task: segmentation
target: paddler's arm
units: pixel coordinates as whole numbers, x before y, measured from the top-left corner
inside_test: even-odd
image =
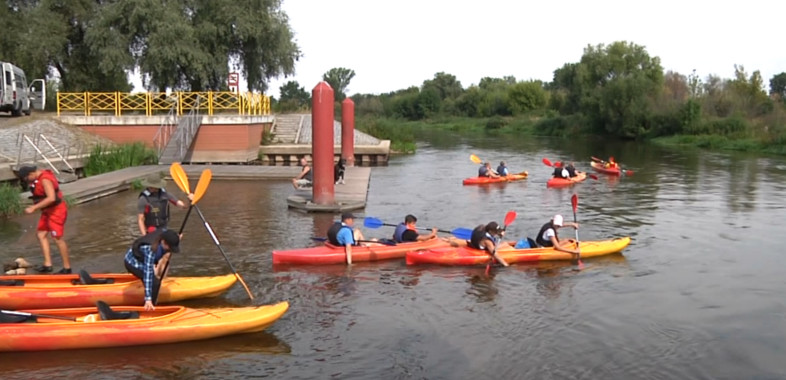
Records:
[[[349,243],[345,245],[345,249],[346,259],[347,264],[351,265],[352,263],[352,244],[349,244]]]
[[[142,245],[140,248],[144,256],[143,279],[145,294],[145,299],[144,308],[146,311],[155,310],[155,307],[152,301],[152,296],[155,271],[155,256],[151,249],[150,245]]]

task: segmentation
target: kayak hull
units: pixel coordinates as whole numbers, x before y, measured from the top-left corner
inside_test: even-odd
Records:
[[[131,274],[116,274],[91,274],[94,279],[113,279],[113,284],[80,285],[77,274],[65,275],[24,275],[0,276],[0,284],[18,283],[16,285],[0,285],[0,309],[61,308],[86,307],[95,305],[96,301],[101,300],[110,305],[142,305],[144,301],[144,287],[142,282]],[[167,277],[163,280],[158,299],[158,303],[169,303],[190,299],[217,296],[231,287],[237,278],[232,274],[222,276],[206,277]]]
[[[180,342],[207,339],[229,335],[261,331],[272,324],[286,312],[289,306],[286,301],[276,304],[250,307],[207,309],[195,309],[179,306],[158,306],[155,311],[146,312],[143,307],[126,306],[112,307],[113,311],[137,311],[140,315],[139,319],[101,320],[95,307],[89,308],[54,309],[39,309],[23,310],[28,313],[56,316],[75,317],[76,321],[59,320],[41,317],[34,323],[0,323],[0,333],[4,337],[0,342],[0,351],[40,351],[131,346]]]
[[[593,162],[590,162],[592,168],[597,172],[604,174],[617,176],[621,176],[621,172],[620,168],[606,168],[600,163],[592,161]]]
[[[515,174],[509,174],[511,175],[496,178],[486,177],[475,177],[467,178],[463,180],[463,185],[479,185],[497,183],[512,182],[522,180],[528,178],[528,173],[526,172]]]
[[[547,182],[547,187],[564,187],[571,186],[577,183],[584,181],[587,177],[586,172],[577,172],[577,176],[570,178],[560,178],[554,177],[550,178]]]
[[[406,256],[407,265],[432,264],[458,266],[485,265],[489,263],[490,257],[485,251],[466,247],[450,247],[408,252]],[[549,261],[560,260],[573,260],[572,254],[549,248],[509,249],[500,248],[496,253],[508,263]],[[602,241],[580,241],[581,258],[587,258],[601,256],[621,251],[630,244],[630,236]]]
[[[344,247],[336,246],[327,243],[322,246],[290,250],[272,251],[272,260],[274,265],[318,265],[341,264],[346,263],[346,256]],[[352,262],[360,262],[399,259],[404,258],[408,251],[446,247],[450,245],[442,239],[436,238],[425,241],[395,244],[391,246],[387,245],[357,246],[352,247]]]

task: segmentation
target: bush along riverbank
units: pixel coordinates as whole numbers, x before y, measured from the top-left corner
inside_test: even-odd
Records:
[[[91,152],[83,168],[85,176],[92,176],[122,169],[129,167],[145,165],[156,164],[158,159],[156,151],[146,146],[142,143],[123,144],[109,147],[100,145],[95,146]]]

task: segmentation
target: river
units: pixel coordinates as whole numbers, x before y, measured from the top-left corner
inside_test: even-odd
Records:
[[[508,210],[518,211],[518,217],[508,229],[508,238],[531,236],[557,212],[572,220],[570,196],[579,194],[580,238],[589,241],[631,235],[632,244],[620,254],[585,260],[586,269],[576,272],[569,263],[510,266],[484,274],[484,268],[408,267],[402,261],[321,267],[273,268],[270,251],[312,245],[311,237],[324,235],[335,215],[304,214],[286,209],[286,196],[293,192],[289,181],[213,181],[200,205],[232,261],[257,297],[255,305],[290,300],[291,310],[265,332],[207,341],[158,346],[62,352],[0,354],[4,378],[106,378],[457,379],[635,378],[640,379],[773,379],[786,377],[786,306],[782,240],[786,182],[786,158],[659,148],[651,145],[589,141],[569,144],[562,140],[484,136],[472,138],[435,134],[418,143],[418,154],[392,158],[388,167],[373,167],[367,208],[361,214],[397,224],[408,212],[417,215],[419,227],[468,228],[494,220],[500,222]],[[66,232],[74,267],[94,272],[123,271],[122,257],[135,233],[135,192],[127,192],[71,208]],[[198,218],[189,219],[181,252],[172,265],[173,275],[217,275],[229,270]],[[589,169],[589,156],[605,158],[613,154],[634,176],[592,179],[568,189],[547,189],[545,183],[551,171],[541,160],[575,160],[579,169]],[[3,263],[21,256],[41,262],[34,231],[37,215],[18,217],[0,225]],[[476,174],[470,153],[497,164],[503,158],[514,173],[526,169],[531,176],[526,181],[494,186],[461,186],[461,179]],[[239,283],[223,296],[189,302],[185,305],[215,307],[251,303]],[[392,229],[364,229],[367,236],[388,237]],[[185,212],[174,209],[173,225],[179,225]],[[55,270],[60,268],[59,256],[54,249]]]

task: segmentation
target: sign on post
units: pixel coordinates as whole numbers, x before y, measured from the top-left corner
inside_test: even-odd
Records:
[[[239,76],[240,75],[236,72],[230,72],[228,78],[228,83],[229,91],[232,92],[238,92]]]

